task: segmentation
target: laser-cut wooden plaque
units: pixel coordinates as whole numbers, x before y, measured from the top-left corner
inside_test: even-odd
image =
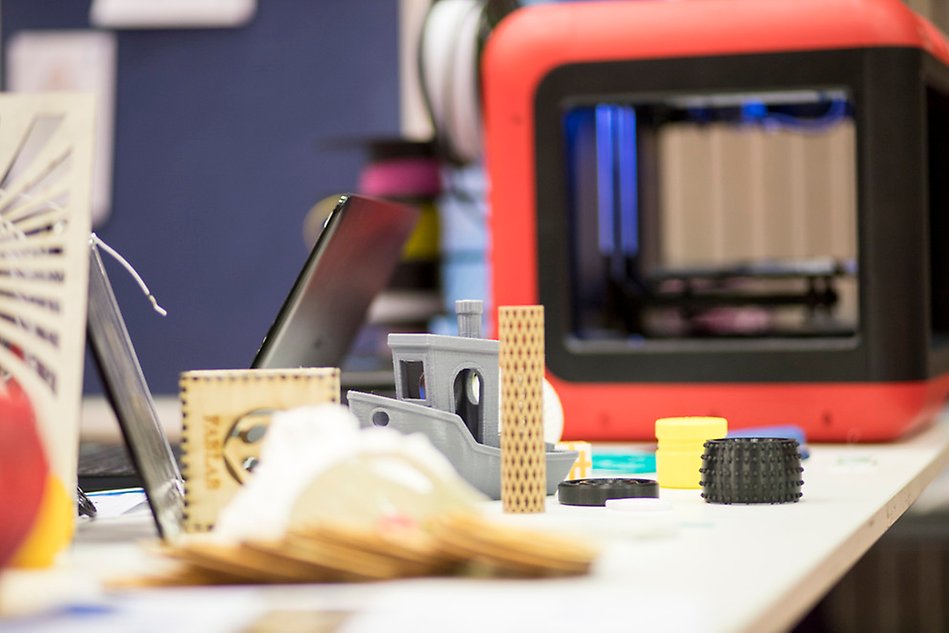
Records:
[[[501,424],[501,497],[504,511],[512,513],[532,513],[544,511],[546,494],[546,466],[543,421],[544,333],[544,317],[543,306],[507,306],[499,308],[499,364],[501,372],[502,397]]]
[[[339,370],[335,368],[300,368],[289,369],[209,370],[184,372],[179,380],[183,427],[183,475],[185,483],[185,530],[191,532],[208,530],[212,528],[220,511],[249,477],[259,455],[260,441],[265,433],[272,413],[303,406],[340,402]]]

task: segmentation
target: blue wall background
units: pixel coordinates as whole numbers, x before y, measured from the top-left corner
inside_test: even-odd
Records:
[[[112,215],[96,232],[134,265],[169,314],[158,317],[129,276],[113,262],[107,261],[111,279],[149,384],[155,393],[176,393],[179,372],[190,369],[247,367],[308,253],[302,237],[302,220],[313,203],[327,194],[354,189],[365,156],[358,148],[342,148],[333,140],[398,134],[397,1],[260,0],[256,17],[244,28],[221,30],[119,31]],[[88,0],[2,0],[2,41],[21,29],[88,28]],[[91,363],[86,360],[86,391],[100,391]]]

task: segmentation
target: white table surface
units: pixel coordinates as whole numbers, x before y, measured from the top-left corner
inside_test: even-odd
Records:
[[[122,437],[120,427],[112,407],[104,396],[87,396],[83,398],[80,416],[80,436],[85,441],[109,443],[122,442]],[[156,413],[169,441],[175,442],[180,441],[181,433],[181,421],[180,402],[177,396],[162,395],[154,397],[153,401],[156,409]]]
[[[674,631],[776,631],[790,628],[904,512],[949,462],[949,420],[899,442],[874,445],[814,445],[804,467],[804,497],[799,503],[773,506],[729,506],[705,504],[697,491],[662,490],[661,497],[673,507],[664,521],[597,508],[566,507],[549,498],[547,514],[504,518],[545,529],[581,531],[602,544],[603,553],[589,576],[571,579],[535,581],[432,579],[356,585],[156,590],[110,593],[102,589],[101,579],[151,568],[155,563],[140,543],[154,536],[148,514],[81,523],[74,545],[54,571],[34,573],[13,572],[0,578],[0,606],[22,612],[42,605],[73,605],[69,610],[0,622],[3,631],[105,630],[176,631],[237,631],[262,614],[274,610],[306,611],[335,610],[352,611],[341,631],[527,631],[669,630]],[[498,503],[486,510],[501,516]],[[644,536],[651,525],[661,533]]]

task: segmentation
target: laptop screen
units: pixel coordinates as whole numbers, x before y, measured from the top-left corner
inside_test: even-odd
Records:
[[[400,258],[402,250],[418,218],[418,210],[411,206],[351,194],[342,196],[327,218],[311,252],[252,363],[252,368],[339,367],[365,319],[373,298],[385,288]]]
[[[132,460],[144,483],[144,489],[160,535],[167,540],[173,540],[180,532],[184,509],[183,484],[176,460],[158,417],[152,397],[130,338],[97,247],[90,242],[89,295],[87,329],[92,351],[108,398],[116,414]]]

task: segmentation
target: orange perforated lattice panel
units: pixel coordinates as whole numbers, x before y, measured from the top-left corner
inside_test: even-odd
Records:
[[[546,493],[546,470],[543,428],[544,324],[543,306],[508,306],[499,308],[499,364],[501,372],[501,445],[502,453],[501,476],[501,494],[504,511],[516,513],[543,512]]]

